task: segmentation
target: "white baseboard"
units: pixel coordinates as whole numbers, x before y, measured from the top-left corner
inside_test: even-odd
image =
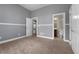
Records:
[[[71,42],[68,40],[64,40],[64,42],[68,42],[71,46]]]
[[[74,54],[79,54],[79,48],[73,47],[71,43],[71,47],[72,49]]]
[[[71,48],[74,54],[75,52],[72,46],[71,41],[68,42],[71,47]]]
[[[76,50],[71,46],[73,53],[76,54]]]
[[[13,41],[19,39],[26,37],[26,35],[19,37],[10,39],[3,41],[0,42],[0,44],[1,44]]]
[[[74,54],[79,54],[79,49],[74,48],[72,45],[71,41],[69,41],[69,43],[71,47]]]
[[[68,42],[72,49],[73,53],[76,53],[73,47],[72,46],[71,41],[66,41],[64,42]]]
[[[54,40],[53,39],[55,38],[43,36],[37,35],[37,37],[45,38],[50,39]]]
[[[79,49],[75,48],[72,46],[73,53],[75,54],[79,54]]]

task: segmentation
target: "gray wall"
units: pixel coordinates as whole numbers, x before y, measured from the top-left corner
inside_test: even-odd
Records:
[[[39,9],[32,12],[31,17],[38,17],[39,24],[52,24],[52,14],[54,14],[64,12],[66,13],[66,21],[65,19],[67,25],[69,22],[69,9],[70,5],[66,4],[68,5],[64,4],[52,4],[54,5],[50,5],[46,7],[42,8]],[[38,30],[39,30],[39,33],[38,31],[39,35],[50,37],[52,37],[52,26],[40,26]],[[68,28],[67,26],[66,31],[67,31],[66,35],[66,39],[68,39],[67,34],[69,37]],[[42,33],[44,34],[39,34]]]
[[[6,4],[8,5],[4,4],[0,4],[0,23],[7,23],[20,24],[25,24],[26,20],[26,17],[30,17],[30,13],[31,15],[30,11],[29,11],[22,7],[18,5],[14,5],[10,4],[11,5]],[[23,36],[27,33],[26,32],[25,30],[26,30],[25,26],[21,26],[11,25],[0,25],[0,41],[6,40],[11,38],[20,37],[18,36]],[[1,37],[2,37],[2,38],[1,39]]]
[[[68,20],[69,16],[68,18],[69,15],[68,12],[69,14],[69,9],[70,5],[56,5],[58,4],[48,6],[40,9],[38,10],[36,10],[31,13],[31,11],[29,11],[22,7],[18,5],[14,5],[10,4],[11,5],[6,4],[8,5],[4,4],[0,4],[0,23],[8,23],[21,24],[25,24],[26,20],[25,22],[27,16],[28,17],[35,17],[35,16],[39,18],[39,24],[52,24],[52,14],[63,12],[67,13],[66,14],[66,23],[69,23],[69,18]],[[8,39],[17,37],[22,36],[26,34],[25,30],[26,30],[25,26],[21,26],[11,25],[0,25],[0,41],[7,40]],[[50,26],[40,26],[39,29],[39,34],[42,33],[41,35],[49,37],[52,37],[52,27]],[[66,39],[68,39],[69,34],[68,29],[69,29],[66,25]]]

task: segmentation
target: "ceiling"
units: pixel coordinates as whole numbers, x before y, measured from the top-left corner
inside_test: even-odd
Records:
[[[47,6],[51,4],[21,4],[19,5],[31,11],[33,11],[41,8]]]

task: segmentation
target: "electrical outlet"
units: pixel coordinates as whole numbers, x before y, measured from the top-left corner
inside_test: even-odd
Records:
[[[0,41],[2,39],[1,35],[0,37]]]

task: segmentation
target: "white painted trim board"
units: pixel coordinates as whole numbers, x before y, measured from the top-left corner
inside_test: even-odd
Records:
[[[14,38],[3,41],[0,41],[0,45],[1,44],[13,41],[19,39],[26,37],[26,35],[23,36]]]
[[[21,26],[25,26],[25,24],[21,24],[11,23],[0,23],[0,25],[10,25]]]
[[[49,39],[53,39],[52,40],[55,38],[43,36],[39,35],[37,35],[37,37]]]

